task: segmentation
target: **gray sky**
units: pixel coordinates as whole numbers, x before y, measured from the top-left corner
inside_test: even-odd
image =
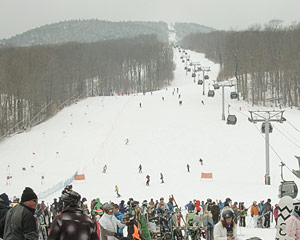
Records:
[[[40,26],[66,20],[95,18],[103,20],[116,21],[140,20],[144,21],[189,22],[193,22],[205,25],[219,29],[244,29],[254,24],[264,24],[273,19],[278,19],[283,20],[285,25],[289,25],[293,22],[300,22],[300,0],[195,0],[0,0],[0,39],[9,37]]]

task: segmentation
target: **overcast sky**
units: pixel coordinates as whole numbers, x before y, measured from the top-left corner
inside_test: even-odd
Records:
[[[244,29],[255,24],[264,24],[273,19],[278,19],[283,20],[286,25],[292,24],[294,22],[300,22],[300,0],[196,0],[0,0],[0,38],[8,38],[12,36],[40,26],[66,20],[79,19],[88,19],[95,18],[103,20],[116,21],[140,20],[144,21],[189,22],[193,22],[205,25],[219,29]]]

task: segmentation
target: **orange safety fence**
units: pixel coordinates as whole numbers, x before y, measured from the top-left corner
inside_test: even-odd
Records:
[[[203,173],[202,171],[201,176],[201,178],[210,179],[214,178],[213,177],[212,173]]]
[[[77,174],[75,175],[74,176],[74,180],[85,180],[85,174]]]

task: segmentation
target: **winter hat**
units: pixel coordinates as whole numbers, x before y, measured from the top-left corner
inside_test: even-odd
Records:
[[[7,207],[9,204],[10,204],[8,196],[6,193],[2,193],[0,196],[0,200],[2,200]]]
[[[37,195],[34,192],[30,187],[26,187],[23,192],[21,198],[21,203],[25,203],[24,202],[36,199],[38,199]]]

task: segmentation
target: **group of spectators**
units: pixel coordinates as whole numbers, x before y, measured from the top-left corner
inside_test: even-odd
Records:
[[[166,203],[163,197],[158,200],[145,200],[141,203],[131,198],[126,204],[123,199],[119,204],[110,202],[102,203],[99,198],[92,200],[89,207],[86,198],[81,198],[80,194],[74,191],[71,186],[66,186],[58,202],[56,198],[49,208],[44,202],[38,203],[38,197],[31,188],[26,187],[23,192],[19,203],[10,203],[8,196],[4,193],[0,195],[0,238],[6,240],[15,239],[13,240],[24,239],[28,240],[47,239],[82,240],[87,239],[116,240],[121,238],[131,240],[150,240],[153,236],[149,227],[150,219],[163,218],[169,222],[168,226],[172,226],[170,231],[175,235],[176,228],[180,233],[173,238],[179,239],[183,237],[180,226],[190,226],[194,230],[188,231],[192,239],[199,239],[203,237],[210,240],[237,240],[237,225],[246,226],[245,218],[249,209],[255,227],[259,227],[260,223],[264,227],[269,228],[272,215],[276,216],[276,204],[274,210],[271,204],[271,199],[267,200],[265,204],[262,200],[258,205],[256,201],[247,209],[242,202],[237,203],[228,198],[223,202],[219,201],[214,202],[210,198],[206,201],[194,200],[185,205],[187,216],[183,216],[183,209],[179,208],[172,195]],[[291,239],[299,239],[300,209],[294,209],[293,216],[289,219],[287,232]]]

